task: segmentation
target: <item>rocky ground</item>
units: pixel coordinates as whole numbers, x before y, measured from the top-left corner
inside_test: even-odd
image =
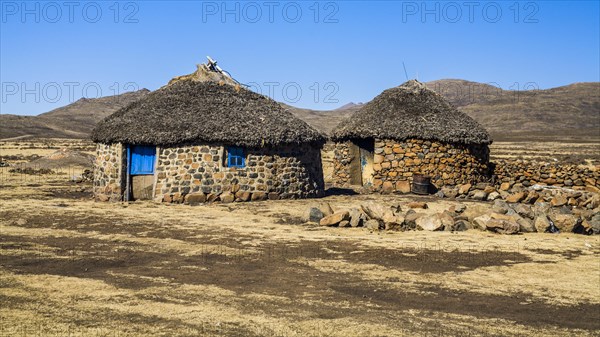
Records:
[[[75,183],[61,175],[25,175],[3,172],[0,190],[0,315],[3,336],[91,336],[199,336],[524,336],[591,336],[598,335],[600,306],[599,274],[600,237],[568,233],[522,233],[510,236],[468,227],[484,214],[516,215],[532,220],[516,206],[484,201],[403,195],[343,195],[347,191],[331,190],[328,197],[312,200],[286,200],[192,206],[136,202],[128,204],[93,203],[90,183]],[[354,228],[349,217],[347,227],[325,227],[307,217],[328,204],[334,213],[359,212],[365,218]],[[444,231],[417,230],[436,226],[438,216]]]
[[[12,167],[0,167],[0,336],[598,336],[600,311],[600,235],[592,235],[598,228],[598,193],[581,187],[578,191],[570,187],[546,188],[514,182],[498,186],[461,186],[440,191],[437,196],[355,194],[351,190],[329,189],[327,197],[321,199],[201,204],[197,206],[146,202],[120,203],[97,203],[92,200],[91,187],[83,167],[49,173],[12,172]],[[16,156],[7,163],[23,162],[25,156],[50,155],[58,149],[27,144],[23,149],[0,144],[0,155]]]

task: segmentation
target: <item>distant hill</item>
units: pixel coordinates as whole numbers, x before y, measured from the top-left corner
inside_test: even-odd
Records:
[[[143,97],[151,91],[145,89],[133,92],[129,92],[119,95],[89,99],[83,98],[73,103],[36,116],[22,116],[6,114],[0,115],[0,139],[19,137],[54,138],[84,138],[88,137],[95,124],[102,119],[124,106]]]
[[[503,90],[491,85],[463,80],[447,79],[425,83],[426,85],[444,96],[455,106],[475,119],[488,129],[495,140],[600,140],[600,82],[580,83],[545,90],[523,91]],[[145,89],[139,91],[94,99],[83,99],[68,105],[37,116],[0,115],[0,139],[17,137],[72,138],[86,138],[97,122],[122,107],[146,95],[149,91]],[[347,117],[362,107],[364,103],[349,103],[333,110],[315,110],[298,108],[283,104],[291,112],[324,133],[330,132],[342,119]]]
[[[600,137],[600,82],[577,83],[552,89],[519,91],[503,90],[491,85],[461,80],[439,80],[425,83],[427,86],[444,96],[460,110],[468,114],[484,126],[496,140],[559,139],[594,137],[597,141]]]
[[[487,129],[495,140],[587,140],[600,140],[600,82],[578,83],[552,89],[519,91],[503,90],[492,85],[462,80],[447,79],[424,83],[430,88],[438,92],[460,110],[471,116]],[[335,110],[325,111],[291,108],[292,112],[321,131],[328,132],[341,120],[360,108],[363,104],[349,103]]]
[[[330,132],[343,118],[347,118],[360,108],[363,104],[358,104],[350,103],[333,110],[315,110],[298,108],[283,104],[287,109],[299,118],[311,125],[318,130],[326,134]]]

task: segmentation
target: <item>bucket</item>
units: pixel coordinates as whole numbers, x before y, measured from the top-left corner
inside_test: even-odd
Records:
[[[429,176],[418,174],[414,174],[413,179],[411,191],[416,194],[429,194],[430,181],[431,177]]]

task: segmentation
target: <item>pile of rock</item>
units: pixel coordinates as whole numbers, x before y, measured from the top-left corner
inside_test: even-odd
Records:
[[[324,203],[310,207],[304,220],[326,226],[349,227],[364,227],[370,230],[395,230],[399,231],[414,230],[441,231],[462,231],[470,229],[476,229],[503,234],[529,233],[534,232],[596,234],[600,234],[600,208],[596,200],[594,209],[569,208],[568,206],[554,207],[549,202],[541,201],[531,205],[519,203],[508,203],[504,200],[496,199],[492,205],[480,204],[473,204],[468,207],[463,204],[458,204],[440,212],[430,212],[420,211],[428,208],[428,204],[421,202],[413,202],[402,205],[383,205],[379,203],[365,203],[356,208],[342,209],[334,211],[328,203]]]
[[[439,197],[485,201],[503,200],[509,203],[515,203],[534,204],[540,202],[548,202],[554,207],[558,207],[567,206],[571,208],[580,208],[593,209],[597,207],[600,200],[600,194],[588,187],[584,190],[563,187],[536,185],[526,187],[521,184],[513,184],[506,182],[497,186],[487,183],[479,183],[475,185],[467,184],[456,186],[444,186],[435,194]]]
[[[569,164],[539,162],[535,162],[520,160],[499,160],[494,163],[494,169],[493,173],[498,184],[507,183],[511,185],[518,184],[525,186],[529,186],[537,184],[543,184],[551,186],[561,186],[577,188],[594,188],[595,192],[600,192],[598,188],[600,184],[600,170],[593,167]]]
[[[457,230],[465,230],[473,227],[461,221],[456,221],[457,215],[464,210],[464,207],[445,211],[441,213],[431,214],[422,213],[415,210],[420,209],[428,209],[427,203],[421,202],[412,202],[402,206],[398,204],[394,205],[383,205],[379,203],[372,202],[361,205],[357,208],[342,209],[334,211],[328,203],[324,203],[309,208],[305,221],[309,222],[318,223],[323,226],[352,227],[364,227],[371,230],[397,230],[401,231],[410,230],[427,230],[431,231],[442,230],[452,231]],[[407,208],[406,213],[401,209]]]

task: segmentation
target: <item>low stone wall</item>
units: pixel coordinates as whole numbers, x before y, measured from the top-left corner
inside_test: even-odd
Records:
[[[195,203],[219,200],[225,202],[272,199],[317,197],[323,195],[324,191],[323,175],[321,165],[320,148],[307,145],[285,146],[277,149],[261,148],[246,148],[247,158],[245,168],[234,168],[224,167],[225,147],[218,145],[204,145],[200,146],[190,145],[175,147],[161,148],[158,153],[157,180],[155,194],[157,201]]]
[[[110,145],[98,143],[96,147],[96,158],[94,168],[94,175],[93,190],[96,201],[119,201],[123,200],[125,177],[122,173],[125,172],[124,151],[122,144],[114,144]]]
[[[490,178],[488,165],[489,157],[489,148],[484,145],[449,144],[417,139],[411,139],[403,141],[383,140],[375,140],[374,147],[374,165],[373,188],[378,191],[389,192],[396,190],[405,190],[410,184],[415,173],[425,174],[431,176],[431,183],[437,187],[486,181]],[[351,177],[352,161],[359,158],[351,158],[351,142],[336,143],[334,159],[334,184],[340,186],[347,186]]]
[[[600,188],[600,169],[596,167],[567,164],[554,163],[532,162],[520,160],[507,161],[506,159],[494,162],[494,183],[499,186],[503,183],[511,185],[520,184],[526,187],[536,184],[584,189],[589,186],[591,190]]]

